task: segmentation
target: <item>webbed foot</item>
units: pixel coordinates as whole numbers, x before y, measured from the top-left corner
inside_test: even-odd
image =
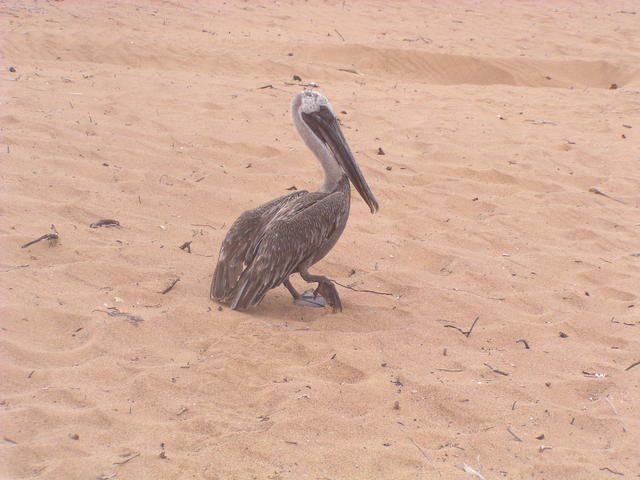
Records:
[[[311,275],[305,270],[299,271],[303,279],[309,282],[318,282],[318,287],[314,290],[308,290],[301,294],[293,287],[288,278],[283,281],[284,286],[287,288],[294,298],[294,304],[300,306],[313,307],[320,308],[328,305],[332,307],[334,312],[342,311],[342,305],[335,285],[327,277]]]
[[[318,284],[318,286],[314,292],[321,298],[329,305],[333,308],[334,312],[338,311],[342,311],[341,301],[336,288],[334,284],[330,281],[325,282],[323,281]]]
[[[316,290],[311,289],[302,293],[299,297],[294,299],[294,304],[300,306],[313,307],[320,308],[325,307],[327,303],[325,299],[322,295],[316,293]]]

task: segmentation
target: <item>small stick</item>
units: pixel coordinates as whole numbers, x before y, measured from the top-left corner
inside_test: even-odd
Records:
[[[603,397],[603,401],[604,400],[608,403],[612,410],[615,415],[618,415],[618,413],[612,401],[608,397]]]
[[[124,317],[131,323],[136,327],[140,321],[141,322],[145,320],[141,316],[129,314],[124,312],[122,312],[117,309],[112,307],[108,310],[93,310],[105,313],[112,317]]]
[[[542,125],[546,124],[553,125],[557,125],[557,123],[556,122],[548,121],[541,121],[530,119],[525,119],[525,122],[530,122],[537,125]]]
[[[318,84],[314,82],[304,83],[298,83],[284,82],[284,85],[291,86],[301,86],[305,87],[318,88],[319,86]]]
[[[345,285],[342,284],[334,280],[330,280],[334,283],[344,288],[350,289],[350,290],[358,292],[369,293],[384,295],[393,296],[393,293],[381,292],[372,290],[364,289],[358,289]]]
[[[471,326],[469,330],[470,331],[464,331],[458,327],[453,325],[446,325],[443,327],[448,328],[453,328],[461,332],[464,336],[468,338],[473,330],[480,317],[478,316],[477,316]]]
[[[341,71],[354,74],[359,75],[359,74],[360,73],[353,69],[341,68],[336,69],[339,71]]]
[[[4,273],[17,269],[26,268],[30,266],[29,264],[21,264],[23,265],[18,265],[5,270],[0,270],[0,272]]]
[[[627,371],[628,371],[637,366],[640,365],[640,361],[638,361],[632,364],[624,370]]]
[[[515,341],[517,342],[515,343],[523,343],[525,347],[525,349],[530,349],[530,347],[527,341],[528,340],[523,339],[519,339]]]
[[[450,372],[455,373],[465,371],[462,369],[452,369],[440,368],[436,368],[436,370],[446,372]]]
[[[341,33],[336,29],[333,30],[340,36],[340,37],[344,42],[345,40]]]
[[[140,454],[139,452],[133,455],[121,462],[114,462],[113,465],[123,465],[130,461],[131,460],[141,455]]]
[[[458,327],[453,325],[446,325],[443,327],[448,328],[453,328],[459,331],[464,335],[467,336],[467,332],[464,331]]]
[[[109,474],[101,474],[96,477],[96,480],[109,480],[115,478],[117,475],[117,473],[113,473]]]
[[[614,471],[611,469],[607,467],[600,468],[601,471],[607,471],[615,475],[624,476],[624,474],[620,472]]]
[[[492,372],[505,376],[509,376],[509,374],[503,371],[496,369],[489,364],[488,363],[484,363],[485,367],[486,366],[493,371]]]
[[[480,317],[478,316],[477,316],[474,321],[469,330],[466,334],[467,337],[469,337],[473,330]]]
[[[427,455],[421,447],[410,437],[408,437],[409,439],[418,450],[420,451],[427,461],[431,462],[431,461]]]
[[[455,288],[455,287],[450,289],[448,288],[443,289],[446,290],[451,290],[455,292],[462,292],[473,295],[483,298],[491,299],[492,300],[503,301],[507,298],[505,297],[483,297],[483,296],[471,291],[463,289]]]
[[[21,246],[21,248],[25,248],[43,240],[49,240],[54,241],[58,239],[59,239],[59,235],[56,233],[48,233],[50,234],[45,234],[29,242],[28,242]]]
[[[620,203],[625,204],[627,203],[623,201],[606,194],[597,188],[593,187],[589,189],[589,192],[600,195]]]
[[[524,441],[509,428],[511,427],[508,427],[507,430],[513,437],[516,440],[520,442],[522,442]]]
[[[3,437],[3,440],[9,443],[13,444],[17,444],[17,442],[7,437]]]
[[[396,379],[389,382],[395,384],[397,386],[404,386],[402,382],[401,382],[399,377],[396,377]]]
[[[119,221],[112,219],[102,219],[89,225],[91,229],[92,228],[96,228],[104,226],[106,227],[110,227],[114,226],[116,227],[120,227],[120,225]]]
[[[481,480],[486,480],[484,476],[479,472],[477,471],[472,467],[464,462],[463,462],[459,465],[465,473],[468,473],[474,476],[479,478]]]
[[[179,248],[188,252],[189,253],[191,253],[191,249],[190,246],[192,242],[193,241],[186,241],[188,242],[184,242]]]
[[[179,416],[183,414],[189,410],[185,407],[182,407],[177,413],[176,415]]]
[[[180,280],[180,278],[175,278],[177,279],[173,279],[169,285],[163,290],[160,292],[158,293],[164,294],[168,293]]]

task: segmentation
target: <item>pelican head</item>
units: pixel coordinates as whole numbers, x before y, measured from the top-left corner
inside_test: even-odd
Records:
[[[317,91],[304,90],[296,95],[292,102],[292,111],[294,122],[301,136],[318,157],[322,163],[328,175],[337,170],[335,164],[344,172],[374,214],[378,209],[378,204],[365,179],[340,128],[337,118],[327,98]]]

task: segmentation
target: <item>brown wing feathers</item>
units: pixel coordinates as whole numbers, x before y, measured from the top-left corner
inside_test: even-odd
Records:
[[[229,297],[231,309],[242,309],[257,305],[269,290],[279,285],[300,266],[311,260],[316,252],[335,230],[335,219],[342,203],[344,194],[340,192],[329,194],[309,194],[280,209],[268,223],[252,248],[255,252],[248,261]]]
[[[277,198],[254,209],[244,212],[234,223],[229,230],[222,244],[218,261],[214,274],[210,290],[210,298],[228,302],[241,274],[249,260],[248,255],[255,251],[256,240],[260,238],[268,222],[277,211],[284,205],[308,193],[304,191],[298,191]]]

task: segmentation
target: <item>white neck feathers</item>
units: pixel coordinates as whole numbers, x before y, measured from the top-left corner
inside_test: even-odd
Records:
[[[330,192],[335,190],[341,178],[345,175],[342,169],[334,157],[331,151],[316,135],[303,120],[300,113],[302,95],[298,94],[294,98],[291,105],[291,110],[294,123],[300,136],[308,147],[320,161],[325,175],[324,181],[319,190],[321,192]]]

